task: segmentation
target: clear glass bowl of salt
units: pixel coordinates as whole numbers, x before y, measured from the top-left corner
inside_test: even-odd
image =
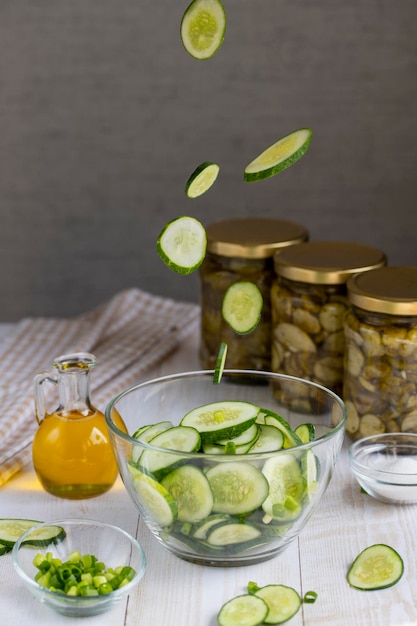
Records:
[[[364,491],[378,500],[383,502],[397,504],[410,504],[417,503],[417,434],[407,433],[386,433],[370,436],[354,442],[349,449],[349,460],[352,473]]]

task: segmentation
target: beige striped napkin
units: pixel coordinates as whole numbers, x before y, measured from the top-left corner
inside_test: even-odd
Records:
[[[82,351],[92,352],[97,358],[98,366],[92,372],[91,381],[92,403],[102,411],[112,396],[144,376],[149,368],[156,364],[177,347],[183,338],[197,327],[199,320],[199,307],[193,304],[175,301],[146,293],[137,289],[129,289],[118,294],[107,303],[88,313],[71,319],[30,318],[22,320],[0,344],[0,486],[31,459],[31,445],[37,426],[34,409],[33,388],[33,378],[39,371],[51,371],[51,363],[54,358],[67,352]]]

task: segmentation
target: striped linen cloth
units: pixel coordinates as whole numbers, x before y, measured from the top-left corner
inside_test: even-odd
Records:
[[[180,302],[152,295],[137,289],[129,289],[119,293],[109,301],[90,312],[72,319],[29,318],[21,320],[0,344],[0,487],[30,460],[32,439],[38,427],[35,416],[33,389],[33,379],[36,373],[50,370],[53,359],[62,354],[79,351],[92,352],[97,358],[98,364],[91,376],[92,403],[103,412],[108,401],[117,393],[135,382],[177,347],[186,336],[195,330],[199,322],[199,307],[195,304]],[[49,393],[57,393],[52,385]]]

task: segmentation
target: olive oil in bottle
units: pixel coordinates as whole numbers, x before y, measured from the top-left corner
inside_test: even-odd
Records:
[[[65,499],[81,499],[95,497],[109,490],[115,482],[118,471],[104,415],[91,404],[89,388],[90,369],[97,364],[94,355],[87,353],[76,353],[61,356],[54,360],[53,364],[58,374],[39,373],[35,378],[35,393],[36,415],[39,426],[34,438],[32,450],[33,462],[36,473],[44,489],[51,494]],[[59,396],[59,406],[51,412],[47,411],[43,386],[46,381],[57,385]]]

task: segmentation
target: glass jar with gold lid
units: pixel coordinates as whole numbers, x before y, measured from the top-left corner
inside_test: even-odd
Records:
[[[343,319],[348,307],[346,283],[351,274],[363,272],[385,265],[386,255],[379,249],[359,243],[338,241],[316,241],[302,243],[286,250],[276,253],[274,257],[276,277],[271,290],[271,300],[273,327],[272,342],[272,371],[279,372],[314,381],[342,396],[343,382],[343,366],[345,342],[343,327]],[[310,408],[310,398],[286,398],[285,389],[275,391],[282,402],[308,412]]]
[[[270,289],[274,277],[273,256],[276,250],[308,240],[308,232],[302,225],[284,220],[263,217],[226,219],[206,226],[207,240],[207,251],[204,263],[200,266],[201,304],[201,326],[200,359],[202,366],[207,369],[214,368],[221,341],[228,343],[227,361],[227,368],[240,369],[270,370],[271,356],[271,326]],[[222,302],[227,289],[233,283],[241,280],[255,283],[261,291],[263,298],[263,307],[261,319],[256,329],[248,335],[237,335],[222,318]]]
[[[350,308],[345,318],[346,356],[343,393],[348,415],[346,430],[352,440],[383,432],[417,432],[417,266],[388,266],[350,279],[347,284]]]

